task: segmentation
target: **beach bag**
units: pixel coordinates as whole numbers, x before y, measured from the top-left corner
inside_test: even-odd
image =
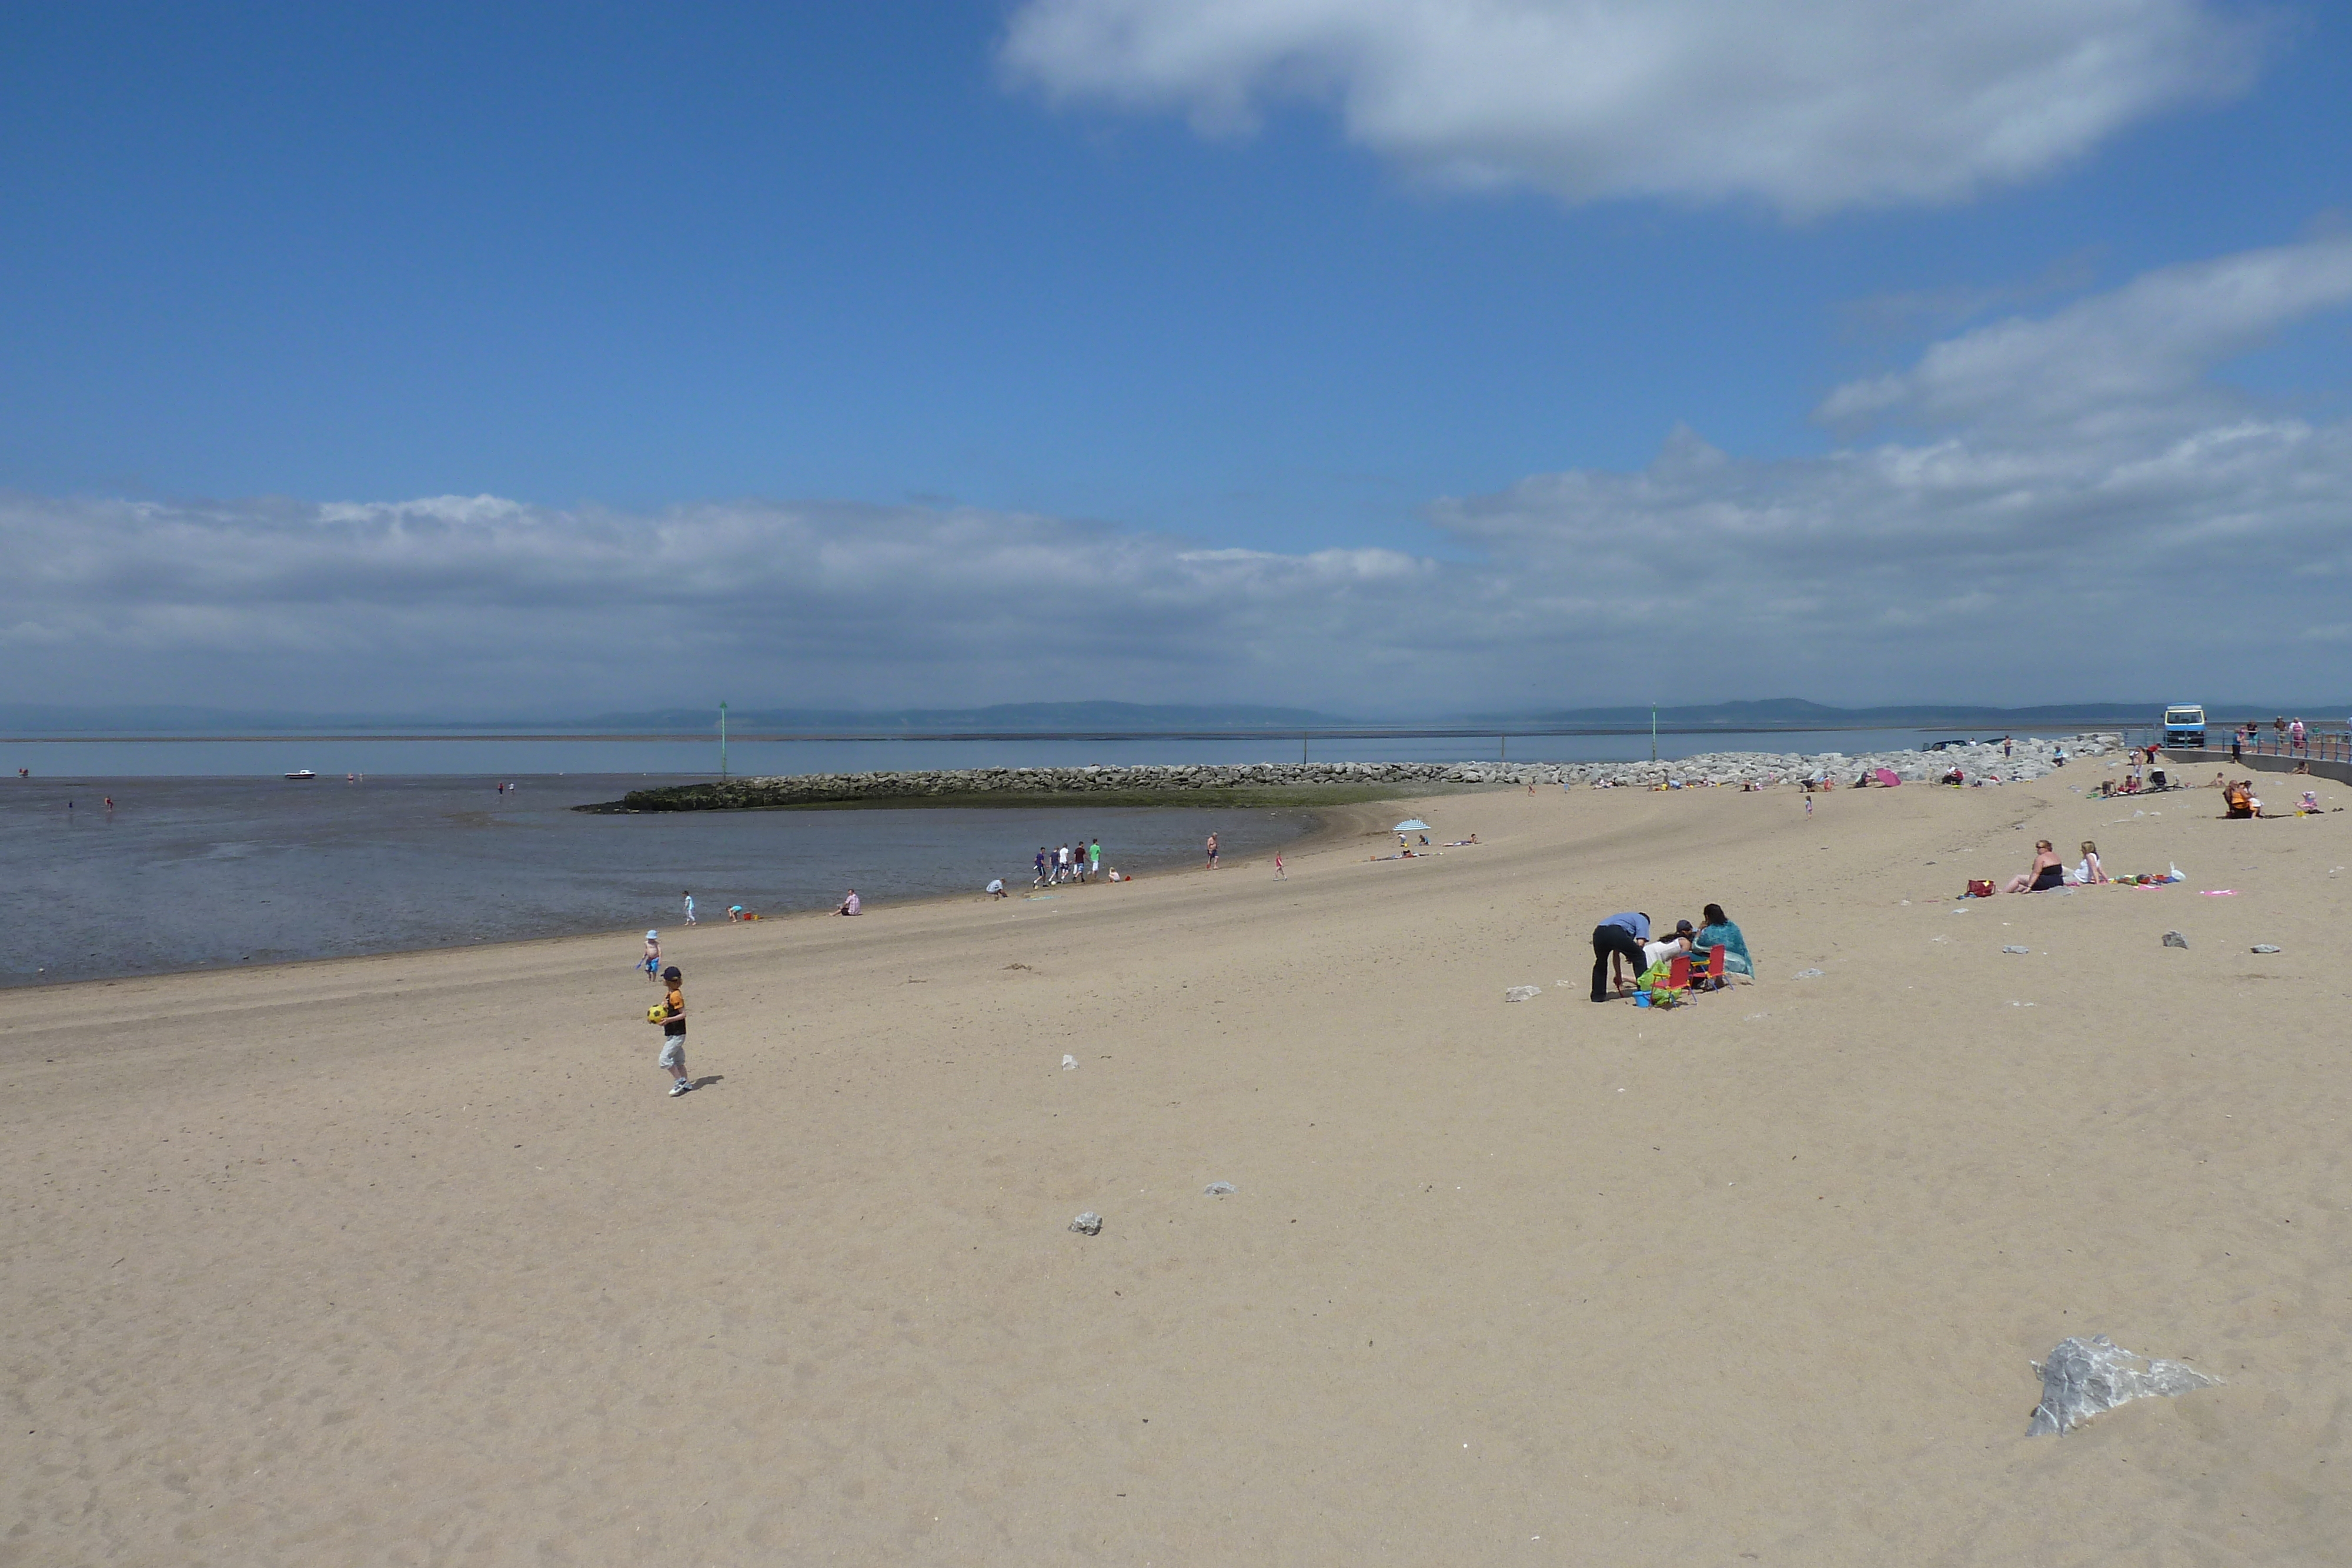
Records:
[[[1994,886],[1990,880],[1971,879],[1968,883],[1964,897],[1991,897],[1994,893]]]

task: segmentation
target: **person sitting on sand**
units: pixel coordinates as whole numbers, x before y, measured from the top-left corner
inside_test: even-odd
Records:
[[[2051,841],[2045,839],[2037,841],[2035,856],[2029,870],[2013,878],[2002,890],[2011,894],[2043,891],[2063,885],[2064,872]]]
[[[1702,951],[1710,951],[1717,946],[1725,947],[1725,971],[1754,976],[1753,960],[1739,927],[1729,920],[1719,904],[1710,903],[1704,907],[1702,914],[1703,924],[1696,936],[1694,946]]]
[[[2247,820],[2260,817],[2261,802],[2252,795],[2251,780],[2242,779],[2226,788],[2223,796],[2226,819]]]
[[[2113,879],[2104,871],[2095,841],[2084,841],[2081,845],[2082,858],[2076,870],[2074,880],[2078,885],[2095,885],[2109,883]]]
[[[834,913],[840,915],[854,916],[862,914],[862,902],[858,894],[853,887],[848,892],[845,899]]]

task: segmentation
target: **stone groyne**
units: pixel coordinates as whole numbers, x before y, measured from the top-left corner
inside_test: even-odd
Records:
[[[792,775],[721,780],[634,790],[620,801],[579,809],[601,811],[670,811],[919,803],[933,800],[1011,805],[1094,796],[1179,805],[1248,793],[1311,789],[1355,791],[1363,799],[1419,789],[1541,785],[1577,787],[1769,787],[1823,779],[1844,786],[1866,772],[1886,768],[1906,781],[1928,781],[1958,766],[1970,782],[2010,783],[2042,778],[2059,766],[2058,757],[2094,757],[2121,749],[2119,734],[2084,734],[2056,739],[2019,739],[2006,758],[1998,744],[1856,754],[1717,753],[1657,762],[1510,763],[1498,761],[1213,764],[992,768]]]

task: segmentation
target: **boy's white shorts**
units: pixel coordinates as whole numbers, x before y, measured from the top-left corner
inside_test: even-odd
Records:
[[[666,1036],[664,1046],[657,1061],[657,1065],[665,1069],[678,1066],[683,1066],[685,1062],[685,1035]]]

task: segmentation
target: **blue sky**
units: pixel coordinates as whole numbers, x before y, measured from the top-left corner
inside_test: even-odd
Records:
[[[467,668],[487,707],[698,700],[900,704],[1069,696],[1420,706],[1647,700],[1626,685],[1697,637],[1748,650],[1693,695],[2037,701],[2166,690],[2221,660],[2340,656],[2350,287],[2352,12],[2151,0],[1722,5],[1401,0],[1034,0],[1023,5],[646,8],[16,5],[0,14],[0,534],[39,568],[0,594],[15,700],[275,702],[415,711]],[[2118,650],[2169,570],[2195,573],[2225,611],[2294,599],[2302,653],[2208,627],[2156,662]],[[1923,495],[1908,476],[1956,451],[2001,478]],[[2149,476],[2182,452],[2267,434],[2164,490]],[[2031,423],[2001,414],[2053,376],[2083,382]],[[1986,360],[2027,333],[2032,390]]]

